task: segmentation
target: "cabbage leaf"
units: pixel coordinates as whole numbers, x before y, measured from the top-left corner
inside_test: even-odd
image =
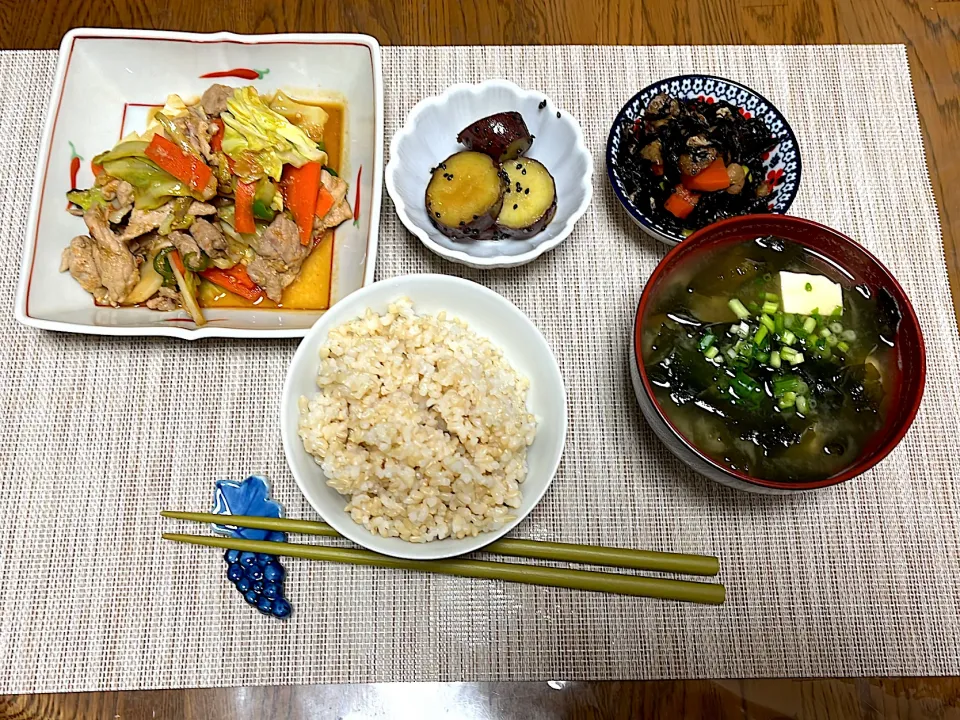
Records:
[[[327,156],[303,131],[266,105],[253,86],[236,89],[227,103],[227,111],[220,115],[225,125],[222,150],[234,163],[234,172],[245,181],[249,182],[267,176],[280,180],[284,163],[299,167],[309,162],[326,162]]]

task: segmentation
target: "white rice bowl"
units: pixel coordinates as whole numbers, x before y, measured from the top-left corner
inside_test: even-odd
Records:
[[[379,536],[420,543],[449,538],[464,538],[498,530],[515,519],[523,501],[521,487],[527,475],[527,447],[533,443],[538,423],[527,407],[528,380],[515,371],[497,346],[472,331],[465,323],[444,313],[417,315],[409,298],[392,302],[382,316],[368,308],[365,314],[331,329],[319,350],[320,364],[316,379],[319,393],[299,398],[298,434],[305,449],[322,468],[328,485],[349,499],[345,508],[353,520]]]

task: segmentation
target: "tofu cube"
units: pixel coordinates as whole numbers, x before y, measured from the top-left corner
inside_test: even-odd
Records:
[[[838,307],[841,315],[843,308],[842,286],[821,275],[786,272],[782,271],[779,273],[780,279],[782,306],[783,312],[807,315],[817,312],[822,315],[831,315]]]

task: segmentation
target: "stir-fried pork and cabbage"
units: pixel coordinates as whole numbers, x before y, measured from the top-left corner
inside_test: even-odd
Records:
[[[67,194],[72,214],[82,216],[89,232],[73,239],[63,253],[61,266],[102,306],[138,305],[165,312],[184,307],[198,325],[204,322],[201,308],[226,294],[263,307],[284,304],[285,291],[294,283],[325,233],[354,216],[346,198],[348,184],[338,176],[328,145],[340,145],[339,124],[324,107],[298,102],[279,90],[272,96],[260,95],[253,87],[233,88],[215,83],[195,102],[187,105],[175,94],[153,115],[144,134],[133,134],[93,160],[95,182],[88,190],[74,189]]]

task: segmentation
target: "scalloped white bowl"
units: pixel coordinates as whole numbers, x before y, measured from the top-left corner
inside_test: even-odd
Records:
[[[582,130],[574,117],[556,107],[543,93],[524,89],[507,80],[490,80],[477,85],[459,84],[451,86],[443,94],[424,99],[411,110],[402,129],[395,134],[390,146],[390,159],[386,169],[386,186],[401,221],[431,251],[451,261],[477,268],[513,267],[527,263],[560,244],[572,231],[574,225],[586,211],[592,196],[593,160],[584,142]],[[519,111],[536,140],[526,155],[543,163],[556,180],[557,210],[555,217],[543,232],[527,240],[455,241],[441,234],[428,220],[424,202],[431,169],[450,155],[465,148],[455,140],[459,131],[476,120],[503,111]]]
[[[507,299],[476,283],[449,275],[423,274],[402,276],[376,282],[344,298],[319,319],[301,343],[289,366],[281,400],[281,435],[287,462],[300,490],[323,519],[349,540],[376,552],[400,558],[434,560],[476,551],[516,528],[541,500],[555,476],[563,450],[567,427],[566,395],[562,375],[547,341],[529,318]],[[538,422],[536,437],[527,454],[527,477],[521,486],[522,500],[514,519],[497,530],[462,539],[448,538],[421,544],[376,535],[354,521],[344,509],[348,499],[329,487],[321,466],[307,453],[299,436],[299,397],[317,394],[316,380],[319,364],[319,350],[333,328],[363,315],[367,308],[383,314],[391,302],[406,295],[420,314],[435,314],[442,310],[465,321],[473,331],[501,348],[507,361],[530,381],[526,405]]]

